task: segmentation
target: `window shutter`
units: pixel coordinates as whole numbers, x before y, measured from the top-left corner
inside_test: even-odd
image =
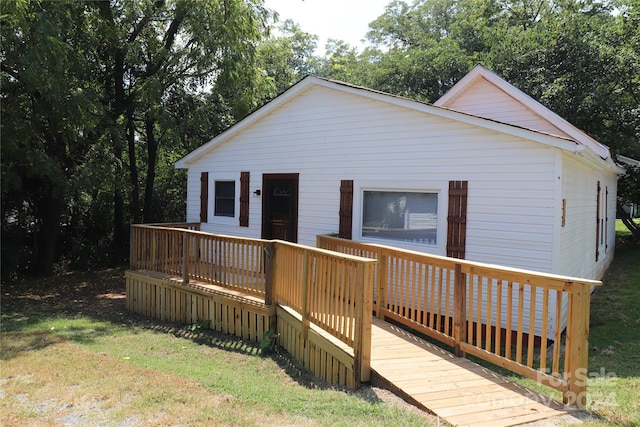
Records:
[[[340,189],[340,199],[339,222],[339,232],[338,237],[346,239],[352,239],[352,223],[353,201],[353,180],[341,180]]]
[[[239,225],[242,227],[249,227],[249,194],[250,172],[241,172],[240,181],[240,202]]]
[[[449,181],[449,188],[448,224],[447,241],[447,256],[461,259],[465,259],[466,235],[467,198],[468,192],[468,181]]]
[[[608,249],[608,228],[609,228],[608,224],[609,220],[608,215],[608,197],[609,193],[608,190],[608,186],[605,186],[605,208],[604,212],[605,216],[604,233],[605,245],[605,253],[607,253]]]
[[[208,183],[209,181],[208,176],[208,172],[201,172],[201,179],[200,202],[200,222],[204,223],[208,222]]]
[[[598,261],[599,259],[600,225],[600,194],[601,192],[600,181],[597,181],[597,187],[596,210],[596,239],[595,241],[596,245],[595,260]]]

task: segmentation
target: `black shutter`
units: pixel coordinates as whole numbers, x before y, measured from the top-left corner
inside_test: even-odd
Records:
[[[240,181],[240,202],[239,225],[242,227],[249,227],[249,194],[250,172],[241,172]]]
[[[601,190],[600,181],[597,181],[597,189],[596,212],[596,237],[595,241],[596,245],[595,260],[598,261],[599,259],[600,234],[600,196]]]
[[[208,180],[209,182],[208,176],[208,172],[201,172],[201,180],[200,203],[200,222],[204,223],[208,222]]]
[[[449,181],[449,188],[448,224],[447,239],[447,256],[461,259],[465,259],[466,237],[466,225],[467,207],[468,185],[468,181]]]
[[[339,232],[338,237],[346,239],[352,239],[352,226],[353,204],[353,180],[342,180],[340,187],[340,199],[339,222]]]
[[[608,249],[608,228],[609,228],[608,224],[609,220],[608,215],[608,197],[609,193],[608,190],[608,186],[605,186],[605,218],[604,229],[605,249],[605,253],[607,253]]]

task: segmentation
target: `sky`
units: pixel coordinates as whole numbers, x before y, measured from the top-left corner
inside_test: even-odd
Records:
[[[290,19],[299,24],[302,30],[309,33],[319,36],[317,54],[323,54],[325,45],[329,38],[342,40],[362,51],[365,44],[361,42],[368,30],[368,24],[384,13],[385,6],[393,0],[265,0],[265,6],[269,9],[277,11],[281,21]]]

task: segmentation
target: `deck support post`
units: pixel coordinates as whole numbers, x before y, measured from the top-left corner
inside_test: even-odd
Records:
[[[565,373],[569,386],[568,391],[563,394],[563,403],[576,406],[580,409],[586,409],[587,398],[586,393],[588,376],[588,341],[590,306],[590,289],[586,286],[574,284],[573,291],[570,295],[566,342],[565,367]]]
[[[455,264],[454,279],[454,299],[453,322],[454,354],[459,357],[464,357],[465,353],[460,349],[460,343],[466,342],[466,323],[466,275],[462,271],[462,265],[458,263]]]

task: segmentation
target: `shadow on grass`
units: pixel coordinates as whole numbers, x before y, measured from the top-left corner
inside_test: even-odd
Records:
[[[3,336],[3,343],[0,359],[7,360],[17,357],[26,352],[35,351],[66,341],[88,344],[99,338],[116,332],[125,327],[128,334],[136,334],[143,330],[172,335],[208,347],[258,358],[269,357],[296,383],[308,389],[330,389],[352,393],[348,389],[331,385],[315,377],[279,346],[268,357],[261,354],[259,343],[245,340],[196,325],[182,325],[145,317],[125,310],[125,291],[124,268],[92,272],[76,272],[45,279],[26,280],[21,283],[3,286],[2,293],[2,315],[1,328]],[[372,404],[384,402],[370,389],[364,388],[352,394]],[[50,325],[56,325],[52,330]]]

